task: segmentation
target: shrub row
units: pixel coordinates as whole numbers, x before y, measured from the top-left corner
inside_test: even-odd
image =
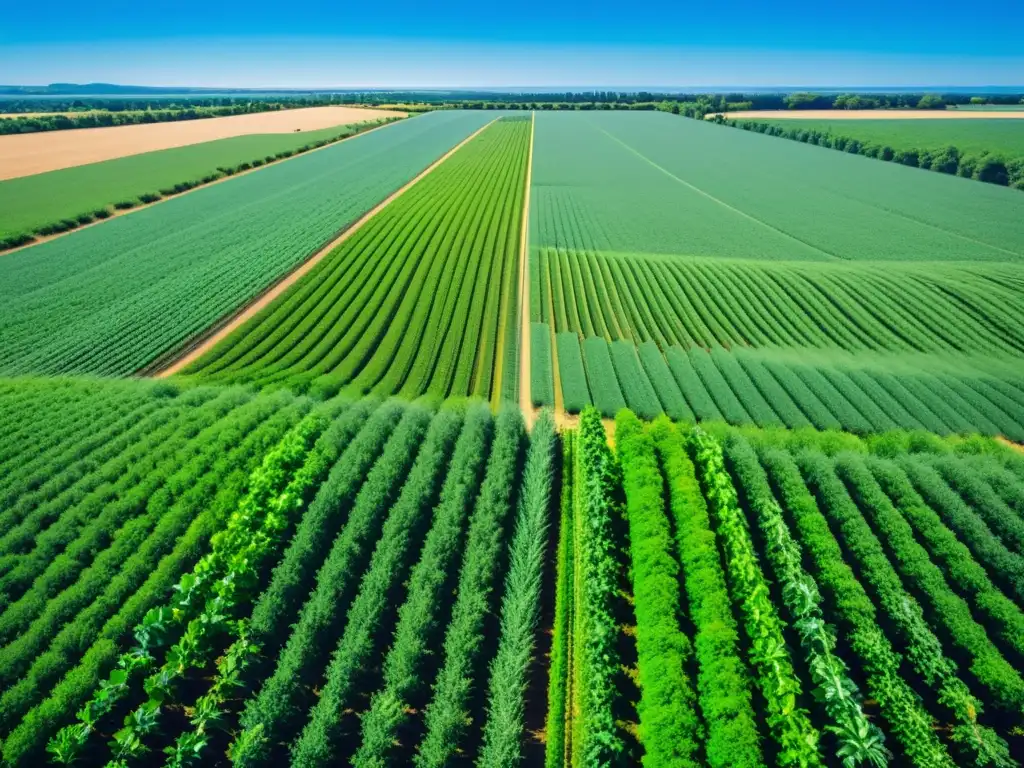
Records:
[[[573,624],[572,688],[574,719],[571,745],[573,764],[584,766],[612,766],[622,764],[626,757],[625,744],[614,715],[620,665],[617,638],[619,629],[614,607],[620,584],[620,569],[613,523],[620,512],[616,492],[621,483],[617,465],[607,444],[600,411],[588,406],[581,415],[575,460],[574,497],[575,538],[574,561],[576,588]]]
[[[659,418],[651,428],[660,465],[667,482],[668,504],[675,531],[676,547],[681,565],[688,612],[695,629],[694,644],[698,665],[697,688],[707,730],[704,755],[712,768],[731,766],[754,768],[764,765],[758,728],[752,705],[752,681],[739,653],[739,634],[732,610],[715,536],[694,467],[684,449],[681,436],[666,418]]]
[[[952,145],[942,150],[896,149],[886,145],[879,145],[853,138],[834,134],[829,130],[824,131],[797,127],[786,127],[769,123],[745,120],[727,120],[728,125],[746,130],[784,138],[909,166],[978,180],[985,182],[1024,190],[1024,158],[1006,158],[996,153],[968,154]]]
[[[883,733],[865,717],[862,707],[862,696],[855,682],[850,679],[848,666],[836,652],[838,643],[835,632],[825,621],[822,596],[814,579],[803,567],[801,546],[793,539],[754,450],[736,433],[727,436],[724,447],[730,471],[740,487],[763,538],[766,557],[781,588],[781,597],[792,618],[792,624],[800,639],[810,676],[815,684],[815,699],[822,703],[830,721],[829,729],[836,737],[836,756],[851,764],[885,765],[891,756],[885,747]]]
[[[425,407],[414,404],[409,406],[365,479],[346,520],[316,576],[315,586],[303,605],[276,662],[273,672],[263,683],[258,694],[247,703],[241,722],[245,730],[260,729],[263,739],[275,743],[288,740],[299,728],[312,703],[308,692],[322,677],[330,655],[342,632],[344,618],[358,586],[365,564],[370,558],[370,545],[376,540],[412,466],[432,415]],[[335,716],[339,710],[329,705],[332,699],[321,697],[314,711],[322,709]],[[437,432],[432,430],[425,443],[433,456]],[[248,744],[253,738],[243,733],[238,739]]]
[[[541,611],[541,598],[547,548],[556,452],[558,441],[551,412],[545,410],[533,426],[524,470],[514,533],[509,554],[509,566],[501,608],[498,650],[490,667],[488,693],[488,707],[479,764],[487,768],[514,768],[522,763],[522,741],[526,728],[525,715],[529,670],[535,662],[535,647]]]
[[[123,728],[115,734],[115,760],[141,756],[147,749],[144,738],[157,727],[161,706],[173,697],[172,684],[191,667],[200,667],[208,660],[217,637],[225,633],[228,622],[242,600],[247,598],[258,579],[253,574],[277,543],[275,534],[288,525],[288,507],[296,503],[301,492],[294,476],[318,436],[325,430],[330,420],[345,408],[345,403],[334,403],[322,407],[304,417],[264,458],[248,479],[248,490],[223,530],[212,536],[210,550],[177,584],[171,603],[148,611],[134,631],[136,646],[119,657],[118,668],[79,713],[79,723],[64,728],[47,744],[57,763],[73,763],[101,718],[112,710],[117,701],[130,694],[134,673],[154,668],[160,648],[174,643],[160,668],[145,681],[146,701],[126,716]]]
[[[750,660],[756,672],[765,703],[767,727],[778,747],[776,758],[779,765],[812,766],[821,764],[818,748],[819,734],[798,702],[802,694],[802,685],[793,667],[791,654],[783,636],[783,624],[773,604],[735,489],[726,469],[721,447],[716,440],[699,428],[694,428],[689,443],[694,462],[699,469],[708,507],[717,523],[717,532],[734,602],[741,614],[748,639]]]
[[[570,686],[574,576],[573,520],[574,478],[576,431],[567,431],[562,434],[562,482],[559,503],[559,529],[557,542],[555,600],[550,661],[549,667],[548,704],[546,723],[545,768],[561,768],[565,763],[568,754],[571,713],[569,706]]]
[[[129,633],[154,606],[158,605],[181,575],[193,566],[209,546],[210,538],[224,523],[243,495],[249,474],[268,449],[302,416],[301,405],[287,405],[291,395],[281,393],[275,396],[279,403],[277,414],[234,452],[230,462],[225,458],[218,470],[183,498],[181,504],[192,506],[193,522],[168,553],[157,561],[148,558],[152,553],[143,550],[131,559],[113,579],[97,609],[109,608],[113,614],[95,630],[74,636],[67,632],[55,640],[47,654],[36,661],[40,667],[48,663],[48,657],[67,659],[59,664],[66,673],[44,699],[25,714],[18,726],[3,743],[3,759],[12,764],[37,764],[41,750],[59,726],[68,721],[70,713],[78,711],[117,661],[119,639]],[[39,701],[40,692],[27,677],[19,686],[8,691],[9,695]],[[49,679],[56,680],[56,675],[46,674]]]
[[[456,753],[464,750],[466,733],[469,729],[479,732],[483,727],[482,717],[470,710],[470,699],[474,687],[481,686],[479,663],[483,660],[485,622],[488,616],[496,612],[495,587],[500,584],[508,543],[507,528],[517,497],[517,482],[520,472],[525,431],[519,407],[509,406],[502,410],[497,419],[497,432],[505,438],[496,443],[467,534],[467,544],[461,568],[451,620],[446,632],[443,650],[444,661],[434,686],[432,699],[426,709],[424,717],[426,732],[414,762],[420,768],[442,768],[455,758]]]
[[[363,767],[388,765],[394,750],[397,730],[408,717],[408,708],[413,700],[419,701],[429,683],[420,677],[426,658],[435,644],[446,613],[444,594],[452,585],[451,573],[461,548],[466,520],[480,486],[491,445],[492,424],[488,409],[481,405],[471,407],[458,442],[433,520],[419,559],[410,576],[405,600],[400,608],[393,641],[383,663],[383,685],[373,696],[361,722],[362,744],[353,759],[353,765]],[[331,760],[338,746],[327,732],[309,730],[309,738],[293,752],[293,762],[301,754],[307,756],[312,765]],[[497,453],[497,443],[510,441],[511,436],[501,430],[494,440],[493,453]]]
[[[641,695],[637,708],[639,719],[639,739],[644,748],[645,767],[700,765],[699,752],[703,729],[698,718],[693,683],[685,672],[693,655],[693,647],[679,625],[679,566],[672,553],[672,540],[663,497],[663,480],[655,455],[654,442],[634,413],[623,410],[616,419],[616,451],[621,467],[629,533],[634,608],[637,619],[638,679]]]
[[[832,611],[864,673],[867,692],[878,704],[889,731],[898,740],[903,751],[915,765],[951,768],[955,765],[936,734],[936,723],[916,692],[901,676],[902,660],[881,628],[875,606],[843,556],[840,546],[806,485],[792,456],[783,450],[759,447],[759,456],[813,564],[818,582],[830,599],[827,605]]]
[[[801,472],[816,494],[823,512],[841,533],[843,542],[860,569],[861,577],[870,585],[896,633],[908,648],[908,658],[926,683],[936,691],[938,698],[959,724],[954,727],[954,739],[977,765],[1005,764],[1009,749],[994,732],[978,723],[977,716],[983,707],[958,674],[956,664],[946,656],[941,643],[927,623],[920,605],[905,589],[895,569],[836,473],[832,461],[819,453],[805,452],[798,457]]]
[[[968,505],[960,495],[950,487],[936,469],[928,465],[921,457],[903,456],[896,462],[907,475],[916,490],[943,521],[967,546],[982,566],[986,568],[996,582],[1018,601],[1024,601],[1024,556],[1008,548],[992,530],[978,513]]]
[[[874,477],[922,541],[933,561],[941,564],[950,583],[971,600],[972,604],[987,620],[1005,645],[1017,654],[1017,659],[1024,662],[1024,612],[993,585],[986,571],[973,557],[970,550],[942,521],[938,514],[928,506],[914,488],[905,474],[893,463],[869,456],[865,461]]]

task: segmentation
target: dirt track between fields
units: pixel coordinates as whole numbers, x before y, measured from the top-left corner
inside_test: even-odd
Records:
[[[0,180],[20,177],[159,150],[185,146],[244,135],[305,132],[393,116],[401,116],[406,113],[348,107],[312,107],[306,108],[183,121],[97,128],[72,129],[0,136]]]
[[[528,260],[529,213],[530,209],[535,116],[531,112],[531,135],[528,153],[524,200],[521,223],[519,265],[519,304],[520,326],[519,366],[520,378],[519,384],[520,408],[526,421],[527,430],[532,428],[536,414],[532,406],[531,387],[531,339]]]
[[[784,119],[849,120],[896,120],[919,119],[1024,119],[1024,111],[929,110],[839,110],[762,110],[742,111],[722,113],[727,119]]]
[[[402,187],[357,220],[332,241],[321,248],[295,269],[250,303],[224,321],[211,327],[205,334],[192,341],[186,349],[168,365],[154,374],[154,378],[165,378],[179,372],[199,358],[276,299],[320,262],[324,257],[351,237],[376,215],[396,199],[406,192],[461,148],[491,125],[491,121],[473,133],[442,156]]]

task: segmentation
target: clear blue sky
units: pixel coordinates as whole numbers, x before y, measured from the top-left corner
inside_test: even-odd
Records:
[[[55,1],[7,3],[0,22],[0,84],[42,84],[52,82],[111,82],[150,85],[265,87],[403,87],[627,86],[1024,85],[1024,0],[863,0],[851,4],[822,0],[733,0],[659,3],[623,2],[566,3],[559,0],[513,3],[376,1],[271,3],[264,0],[205,0]]]

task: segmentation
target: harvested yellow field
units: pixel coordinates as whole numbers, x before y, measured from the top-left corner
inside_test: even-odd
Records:
[[[0,136],[0,179],[13,178],[153,151],[178,147],[249,134],[287,133],[322,129],[391,116],[403,116],[402,112],[328,106],[173,122],[46,132]]]

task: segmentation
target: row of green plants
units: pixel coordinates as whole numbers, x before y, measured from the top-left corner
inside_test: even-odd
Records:
[[[962,177],[1017,189],[1024,189],[1024,157],[1008,158],[997,153],[985,152],[978,154],[967,153],[955,146],[950,146],[940,150],[910,148],[898,149],[885,145],[880,145],[825,130],[809,129],[798,125],[788,126],[746,119],[733,120],[716,120],[730,126],[745,130],[788,139],[904,165]]]
[[[716,535],[694,465],[686,451],[684,435],[663,415],[650,428],[667,493],[667,514],[673,526],[675,542],[681,569],[686,614],[693,626],[693,642],[697,666],[696,682],[706,733],[704,756],[711,767],[738,766],[757,768],[765,763],[754,705],[752,680],[741,654],[741,642],[738,625],[733,613]]]
[[[664,766],[699,766],[703,728],[698,715],[694,685],[686,672],[693,659],[694,650],[690,640],[680,627],[679,572],[663,495],[664,481],[655,452],[654,438],[644,430],[643,424],[631,411],[623,410],[618,414],[615,424],[616,455],[621,464],[626,517],[628,522],[633,602],[637,620],[638,679],[641,695],[637,708],[639,719],[638,737],[644,749],[643,765],[648,768]]]
[[[576,331],[583,337],[600,336],[608,340],[654,341],[660,348],[722,345],[838,347],[850,350],[905,351],[985,351],[1019,353],[1024,347],[1024,336],[1009,322],[1019,299],[1010,275],[1003,266],[991,265],[968,271],[962,265],[930,264],[926,270],[912,262],[887,265],[884,270],[870,263],[837,266],[829,262],[785,263],[703,259],[687,260],[640,254],[619,255],[596,250],[535,249],[530,268],[539,273],[535,282],[541,297],[551,293],[552,304],[538,300],[531,309],[531,320],[551,324],[557,332]],[[960,301],[966,301],[984,312],[963,313]]]
[[[825,621],[823,598],[813,577],[804,569],[802,549],[791,534],[754,451],[742,437],[730,434],[723,446],[729,470],[746,501],[747,509],[763,539],[763,549],[781,593],[780,597],[788,612],[790,623],[799,638],[809,676],[814,685],[814,700],[822,705],[828,716],[827,730],[835,740],[835,756],[847,768],[863,764],[881,766],[888,764],[891,754],[884,745],[884,737],[879,728],[868,720],[863,709],[863,697],[845,662],[836,652],[838,644],[836,633]]]
[[[451,613],[450,601],[444,597],[456,585],[459,557],[468,547],[467,527],[474,528],[478,503],[483,497],[489,481],[488,496],[496,492],[497,478],[504,472],[497,457],[517,454],[522,426],[507,415],[501,424],[493,424],[485,411],[470,412],[443,487],[432,525],[409,579],[404,601],[398,611],[392,643],[384,658],[382,679],[359,726],[362,741],[351,762],[358,766],[385,766],[396,761],[396,735],[410,717],[409,707],[423,708],[429,699],[431,649],[443,643],[443,629]],[[331,750],[320,750],[318,765],[332,757],[340,745],[334,744]]]
[[[309,403],[286,393],[257,398],[267,403],[263,422],[255,428],[234,433],[237,440],[222,447],[220,458],[194,478],[185,480],[176,498],[139,548],[112,573],[95,598],[51,639],[45,652],[36,658],[25,677],[4,693],[11,711],[21,712],[20,720],[4,741],[4,760],[14,764],[36,760],[60,723],[86,703],[92,693],[117,662],[119,644],[154,606],[158,606],[181,575],[188,572],[207,550],[211,538],[226,522],[229,515],[243,496],[250,471],[261,462],[262,456],[308,411]]]
[[[525,431],[518,407],[506,406],[497,417],[497,430],[509,436],[506,440],[496,444],[491,456],[488,471],[470,523],[451,619],[445,633],[443,648],[444,661],[434,683],[431,699],[424,712],[424,734],[413,763],[420,768],[442,768],[467,751],[469,733],[481,731],[483,724],[480,719],[474,719],[471,704],[474,689],[484,689],[485,683],[481,661],[486,662],[484,633],[494,625],[487,620],[498,613],[502,572],[506,570],[510,523],[518,498],[517,482],[522,470]]]
[[[515,390],[505,383],[517,378],[517,345],[509,343],[515,332],[514,278],[530,135],[529,122],[496,121],[358,231],[273,304],[186,370],[200,381],[270,383],[330,394],[347,385],[365,391],[414,397],[421,394],[489,396]],[[502,382],[494,380],[500,353]]]
[[[242,718],[246,730],[235,740],[241,744],[251,744],[256,740],[249,734],[256,731],[264,742],[290,741],[301,727],[315,702],[314,717],[319,710],[337,712],[336,700],[325,687],[317,701],[310,696],[310,689],[319,679],[342,634],[343,621],[360,586],[358,575],[363,572],[371,557],[370,545],[377,540],[410,472],[418,474],[413,467],[418,458],[417,446],[424,444],[422,454],[428,461],[438,453],[437,441],[445,436],[443,420],[427,433],[433,415],[429,409],[413,404],[405,412],[365,477],[342,525],[317,571],[313,587],[303,604],[273,665],[272,673],[262,681],[258,695],[249,700]]]
[[[260,158],[256,158],[230,166],[218,166],[217,170],[200,178],[182,181],[171,186],[141,194],[137,198],[120,200],[108,206],[42,225],[30,232],[22,232],[0,239],[0,252],[27,245],[41,238],[68,232],[84,226],[108,219],[116,214],[154,203],[234,175],[258,168],[334,143],[403,118],[391,117],[347,126],[335,135]],[[12,121],[0,119],[0,129]]]
[[[802,475],[818,501],[821,512],[839,530],[845,548],[856,565],[859,576],[869,588],[892,627],[894,633],[908,650],[908,659],[921,679],[933,689],[940,703],[956,724],[952,730],[951,741],[966,753],[972,765],[1010,765],[1008,747],[994,730],[979,723],[978,718],[983,709],[982,704],[959,675],[956,663],[946,653],[941,641],[927,621],[920,605],[905,588],[894,566],[862,516],[841,480],[836,476],[832,460],[820,453],[809,451],[796,456]]]
[[[784,636],[785,625],[776,609],[732,481],[726,469],[720,443],[699,428],[694,428],[689,439],[689,447],[693,461],[698,468],[709,510],[715,522],[732,598],[741,617],[748,644],[748,656],[764,700],[766,724],[776,747],[775,760],[779,765],[802,766],[820,765],[819,732],[811,722],[806,706],[802,683],[794,668],[792,655]]]
[[[573,487],[574,549],[573,569],[574,587],[572,638],[573,645],[571,675],[573,717],[571,743],[572,764],[587,767],[623,765],[627,758],[626,742],[614,714],[621,676],[618,642],[619,627],[615,610],[621,579],[618,538],[614,530],[621,511],[618,490],[621,486],[620,469],[606,441],[604,428],[598,410],[588,407],[581,415],[576,446]]]
[[[501,605],[498,647],[489,670],[487,714],[478,763],[489,768],[513,768],[523,763],[523,742],[527,726],[525,716],[530,675],[537,660],[537,638],[540,626],[545,575],[548,570],[547,558],[553,495],[557,472],[555,465],[559,445],[551,411],[544,411],[532,426],[522,478],[514,531],[509,550],[509,562]]]

